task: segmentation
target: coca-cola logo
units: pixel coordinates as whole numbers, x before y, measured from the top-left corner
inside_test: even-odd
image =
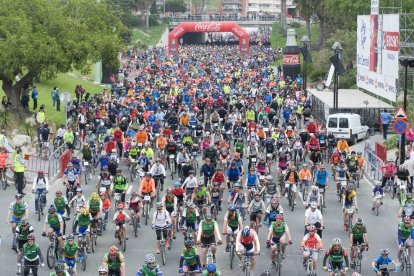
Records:
[[[220,32],[221,30],[221,23],[197,23],[194,27],[194,31],[199,32]]]
[[[172,36],[176,38],[181,37],[181,36],[185,31],[185,29],[181,26],[178,27],[173,31]]]
[[[283,64],[288,65],[296,65],[300,64],[300,55],[298,54],[296,55],[284,55],[283,58]]]
[[[237,35],[238,37],[242,37],[244,33],[243,33],[242,29],[241,31],[238,27],[233,27],[232,29],[233,33]]]
[[[399,33],[400,32],[386,32],[384,33],[384,37],[385,49],[386,49],[390,51],[399,51],[400,42]]]

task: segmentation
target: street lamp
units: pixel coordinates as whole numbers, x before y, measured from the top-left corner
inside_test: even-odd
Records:
[[[414,67],[414,57],[401,56],[399,59],[400,64],[405,67],[404,87],[404,97],[403,104],[404,110],[407,110],[407,92],[408,72],[408,67]],[[401,145],[400,160],[400,164],[403,164],[405,160],[405,151],[406,135],[404,132],[401,137]]]
[[[302,48],[300,49],[302,53],[304,61],[305,61],[304,72],[303,71],[304,75],[303,88],[306,92],[307,86],[307,64],[312,62],[312,61],[308,48],[308,46],[310,42],[310,40],[308,36],[304,35],[301,39],[302,44]]]
[[[339,84],[339,75],[345,72],[345,69],[341,61],[341,53],[343,49],[339,42],[335,41],[331,48],[333,51],[334,49],[334,55],[330,57],[330,59],[335,68],[334,75],[334,89],[333,94],[334,92],[333,103],[333,109],[336,110],[338,109],[338,104]]]

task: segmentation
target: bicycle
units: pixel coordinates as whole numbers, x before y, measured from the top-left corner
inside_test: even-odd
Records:
[[[212,202],[214,203],[211,203],[211,205],[210,212],[213,220],[216,220],[219,213],[219,209],[218,202],[216,203]]]
[[[165,265],[166,263],[166,256],[165,248],[166,240],[164,239],[164,235],[161,233],[160,250],[161,258],[162,260],[162,264]],[[171,225],[168,225],[164,227],[155,227],[156,230],[162,230],[160,231],[163,232],[164,230],[171,227]]]
[[[352,256],[352,260],[351,261],[353,262],[354,270],[359,273],[361,273],[362,259],[362,252],[361,248],[362,246],[366,246],[366,244],[359,244],[355,246],[354,247],[354,256]]]
[[[359,171],[355,172],[351,174],[351,179],[354,181],[356,188],[359,188],[360,182],[360,178],[361,176]]]
[[[123,225],[120,225],[119,228],[121,229],[117,230],[116,231],[115,235],[118,239],[119,243],[121,246],[123,252],[127,251],[126,250],[126,237],[125,228],[124,230]],[[125,223],[127,223],[126,221]]]
[[[39,264],[33,265],[26,264],[26,262],[25,261],[21,261],[23,262],[23,271],[27,269],[25,268],[29,268],[29,272],[28,275],[33,275],[33,268],[37,268],[38,269],[40,265]],[[24,273],[20,273],[23,275],[24,275]],[[38,273],[39,275],[39,270]]]
[[[398,185],[397,183],[397,196],[400,202],[401,207],[405,202],[406,200],[407,188],[407,182],[405,181],[400,181],[402,182]]]
[[[171,178],[173,179],[176,172],[175,156],[174,154],[170,154],[169,157],[168,166],[171,174]]]
[[[150,195],[145,195],[142,197],[143,201],[143,206],[142,217],[146,218],[145,219],[145,225],[148,225],[149,211],[150,211],[151,197]]]
[[[338,201],[341,202],[342,202],[342,197],[344,193],[345,195],[346,189],[347,181],[345,180],[337,180],[337,191]]]
[[[244,276],[250,276],[251,274],[251,257],[257,255],[253,252],[245,252],[243,255],[243,259],[244,259],[243,263],[242,268],[244,272]]]
[[[90,231],[90,237],[91,249],[94,254],[95,250],[97,243],[97,220],[98,219],[94,218],[91,224]]]
[[[102,223],[101,223],[103,231],[104,230],[106,230],[106,227],[108,223],[108,211],[107,209],[103,209],[102,219]]]
[[[409,254],[409,247],[406,243],[405,245],[402,253],[402,257],[400,261],[401,269],[402,272],[405,268],[406,274],[407,276],[411,276],[411,262],[412,264],[411,258]]]
[[[304,248],[302,251],[309,251],[310,253],[309,258],[308,256],[307,260],[305,264],[305,268],[306,274],[308,276],[316,276],[317,274],[315,270],[314,269],[314,264],[313,255],[316,253],[318,253],[322,250],[317,250],[308,248]]]
[[[130,165],[129,167],[130,173],[130,177],[131,181],[135,181],[133,180],[137,178],[137,168],[138,160],[136,159],[132,159],[131,157],[130,161]]]
[[[5,168],[0,168],[0,179],[3,190],[6,190],[8,186],[11,186],[8,183],[7,177],[6,174],[7,167],[3,167]]]
[[[134,231],[134,236],[137,237],[138,235],[138,214],[139,210],[137,210],[137,211],[131,218],[131,223],[133,227]]]
[[[381,205],[381,200],[383,197],[383,196],[380,192],[376,192],[376,194],[374,196],[375,200],[374,207],[374,212],[377,217],[379,214],[379,209]]]
[[[215,257],[212,251],[212,250],[211,246],[215,246],[216,244],[217,243],[213,243],[209,244],[205,244],[201,245],[202,248],[206,248],[206,265],[210,264],[211,263],[215,263]]]
[[[288,182],[285,183],[285,188],[289,189],[288,190],[288,197],[289,205],[291,208],[292,213],[294,211],[295,203],[295,194],[292,190],[292,185],[294,185]]]
[[[321,205],[320,210],[322,215],[323,213],[323,209],[326,208],[325,197],[325,189],[323,188],[319,188],[320,198],[320,207]]]
[[[234,233],[230,233],[232,234],[228,234],[229,238],[229,258],[230,268],[233,269],[233,265],[235,254],[235,242],[236,234]]]
[[[283,258],[281,250],[281,245],[279,241],[277,244],[276,244],[272,242],[271,243],[272,246],[276,246],[275,256],[275,260],[273,261],[272,262],[272,267],[276,269],[277,273],[278,276],[282,275],[281,274],[282,260]]]
[[[91,178],[91,174],[94,174],[94,165],[89,164],[88,160],[83,162],[84,167],[83,167],[85,171],[85,177],[84,175],[85,180],[85,184],[88,184],[88,182]]]
[[[59,259],[58,252],[59,245],[58,247],[58,241],[57,236],[55,232],[54,232],[50,235],[49,236],[49,245],[47,251],[47,264],[50,269],[54,268],[55,264],[57,259]]]
[[[78,259],[82,266],[82,270],[84,271],[86,270],[87,260],[87,252],[86,248],[87,246],[87,242],[83,235],[79,233],[78,238],[80,241],[80,246],[78,250]]]
[[[37,202],[38,200],[38,221],[41,221],[41,216],[45,215],[43,211],[46,204],[46,195],[47,191],[45,189],[39,196]],[[35,191],[34,194],[36,193]]]
[[[345,208],[344,212],[345,211],[347,215],[347,222],[346,227],[347,225],[347,230],[350,234],[350,232],[352,228],[352,222],[354,211],[354,206],[349,206],[351,207],[345,207]]]

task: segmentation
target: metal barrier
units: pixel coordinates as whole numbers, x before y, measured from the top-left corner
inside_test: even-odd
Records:
[[[366,164],[365,168],[365,172],[368,177],[370,181],[381,181],[382,177],[383,177],[381,168],[384,164],[384,162],[378,158],[376,154],[372,151],[365,147],[364,152],[364,157]]]

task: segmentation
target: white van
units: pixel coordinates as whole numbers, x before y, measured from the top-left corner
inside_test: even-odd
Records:
[[[356,144],[359,139],[362,139],[369,135],[368,130],[368,126],[361,126],[361,118],[359,114],[349,113],[338,113],[329,115],[326,125],[327,127],[327,133],[332,132],[337,139],[343,137],[347,140],[353,144]]]

